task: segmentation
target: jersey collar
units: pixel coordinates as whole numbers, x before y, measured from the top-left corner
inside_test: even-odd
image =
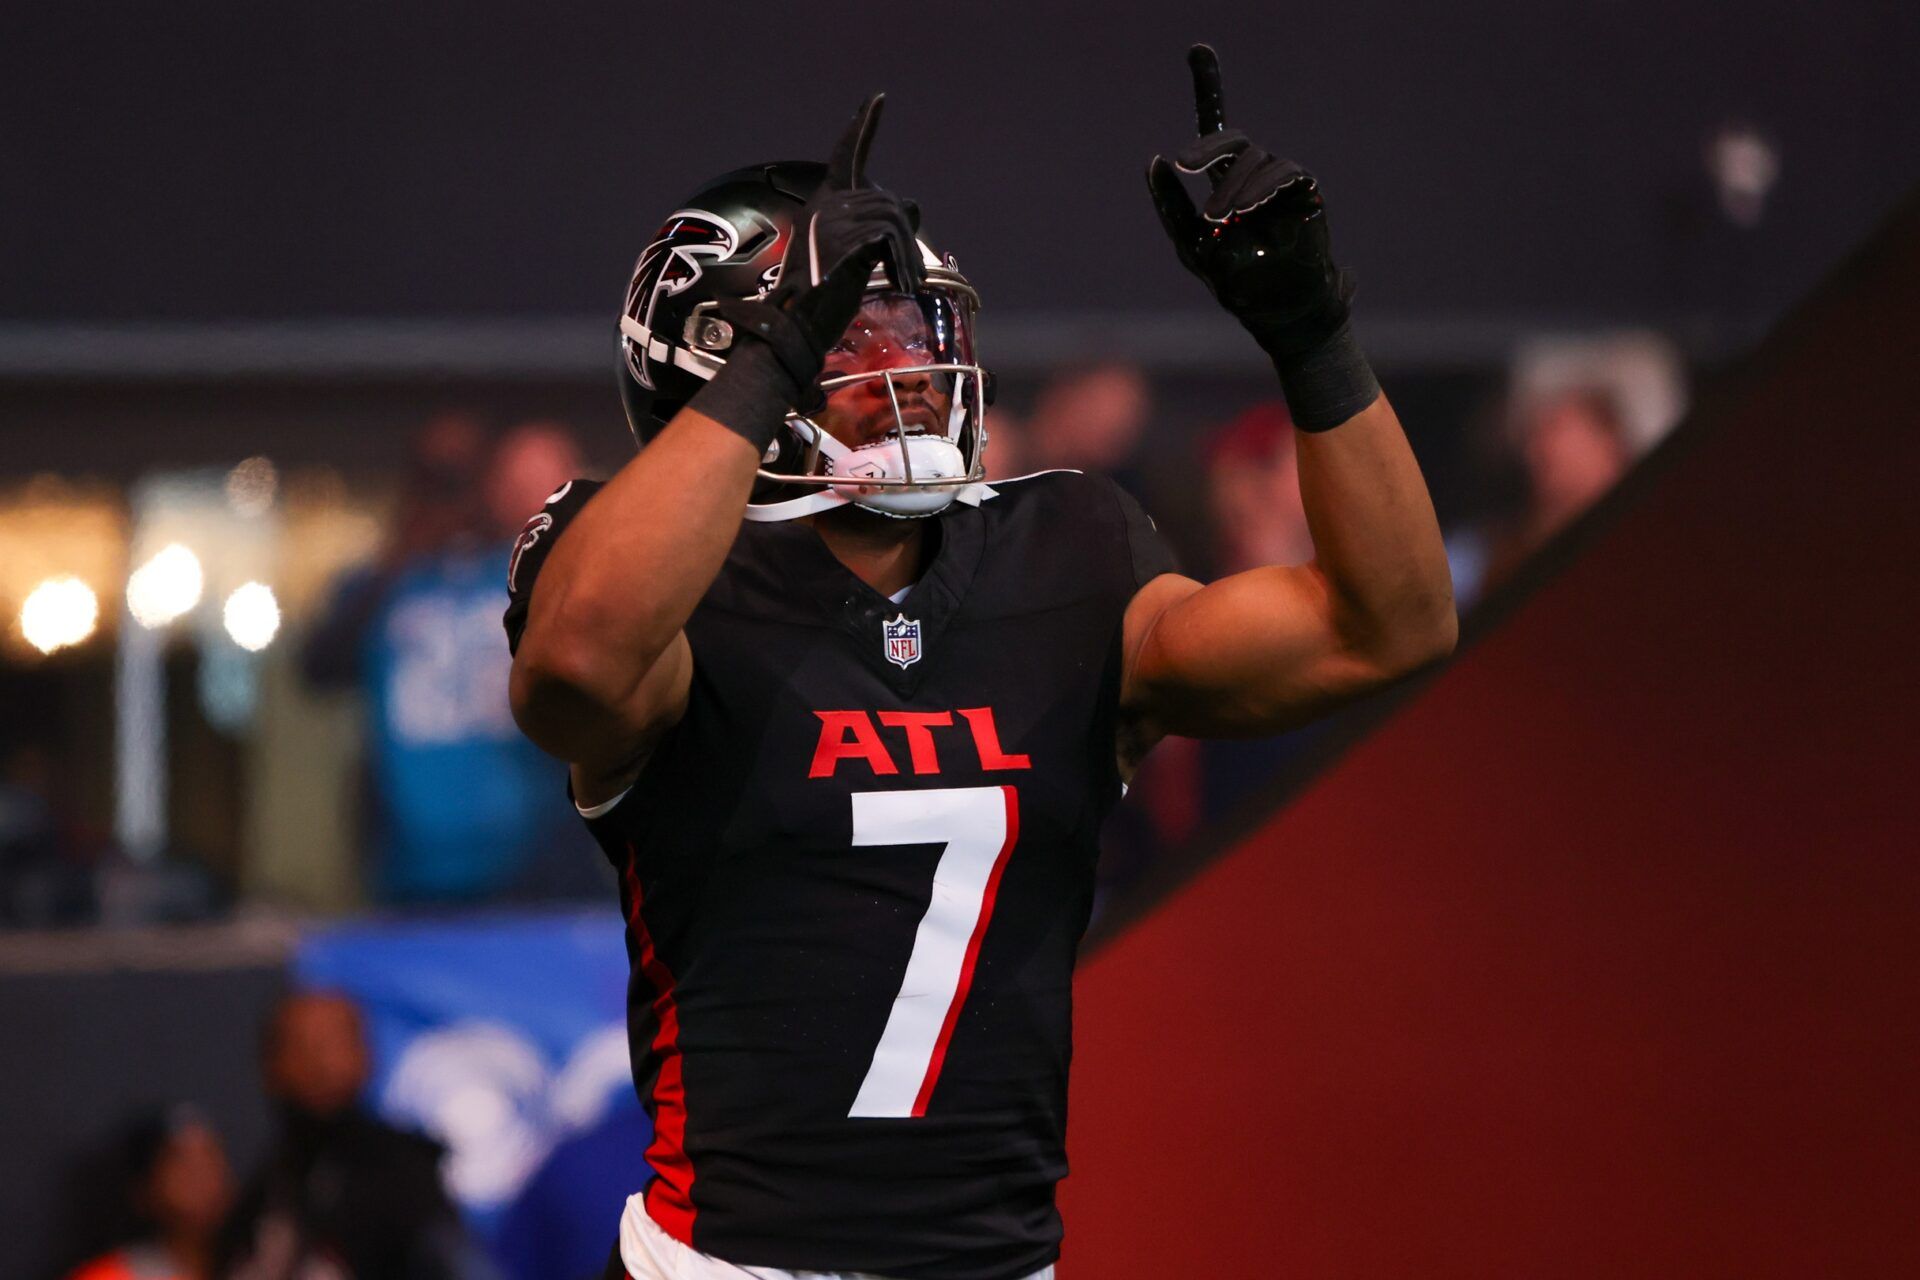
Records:
[[[984,517],[975,505],[958,503],[930,519],[940,543],[927,569],[903,601],[897,605],[846,568],[810,526],[789,524],[762,525],[781,549],[791,589],[806,591],[821,607],[829,623],[851,640],[856,656],[902,696],[910,696],[941,657],[940,641],[963,604],[981,561],[985,542]],[[887,660],[883,631],[884,623],[899,616],[919,624],[920,658],[903,668]]]

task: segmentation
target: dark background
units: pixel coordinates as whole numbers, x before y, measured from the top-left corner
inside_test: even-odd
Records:
[[[1207,304],[1164,248],[1140,178],[1149,155],[1178,146],[1192,126],[1184,47],[1205,38],[1222,50],[1229,118],[1323,177],[1343,256],[1362,279],[1368,317],[1750,322],[1798,295],[1914,178],[1920,154],[1920,96],[1913,92],[1920,6],[1888,0],[1836,4],[1643,0],[1554,6],[1477,0],[1431,8],[1377,0],[1307,7],[1230,2],[912,6],[820,2],[796,4],[194,3],[152,7],[87,1],[10,7],[0,21],[0,113],[6,136],[0,202],[0,320],[221,321],[327,317],[611,317],[632,259],[663,212],[707,175],[761,158],[822,155],[856,100],[875,87],[891,92],[874,164],[878,177],[924,203],[931,227],[986,292],[990,314],[1194,311]],[[1766,225],[1731,236],[1712,210],[1700,150],[1711,129],[1738,118],[1775,139],[1784,164]]]

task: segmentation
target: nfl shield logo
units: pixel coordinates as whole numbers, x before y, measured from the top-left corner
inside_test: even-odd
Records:
[[[906,619],[902,612],[890,621],[883,621],[883,633],[886,657],[888,661],[904,669],[921,658],[921,625],[919,621]]]

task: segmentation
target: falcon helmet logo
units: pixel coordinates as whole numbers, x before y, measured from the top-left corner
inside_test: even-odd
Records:
[[[693,285],[703,275],[702,259],[712,262],[724,261],[738,250],[739,236],[735,227],[720,216],[700,209],[682,209],[671,215],[637,261],[626,301],[625,314],[652,334],[654,310],[660,298],[677,295]],[[628,363],[636,379],[649,390],[654,389],[647,344],[627,339]]]
[[[922,655],[921,640],[921,623],[917,620],[908,620],[901,612],[892,621],[882,621],[885,658],[903,669],[920,660]]]

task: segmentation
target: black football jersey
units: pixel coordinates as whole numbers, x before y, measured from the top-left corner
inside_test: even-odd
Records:
[[[1091,905],[1099,827],[1122,791],[1114,760],[1123,612],[1136,589],[1174,563],[1145,514],[1112,482],[1070,471],[1003,483],[976,506],[957,503],[935,519],[938,547],[921,581],[896,605],[851,574],[805,523],[744,523],[724,567],[685,626],[695,665],[688,708],[626,795],[587,822],[621,876],[631,970],[629,1013],[634,1079],[656,1125],[645,1206],[658,1224],[691,1247],[737,1264],[871,1273],[908,1280],[1011,1280],[1054,1261],[1062,1234],[1054,1188],[1063,1175],[1073,967]],[[516,644],[541,561],[597,486],[583,480],[558,493],[521,536],[510,573],[509,639]]]

